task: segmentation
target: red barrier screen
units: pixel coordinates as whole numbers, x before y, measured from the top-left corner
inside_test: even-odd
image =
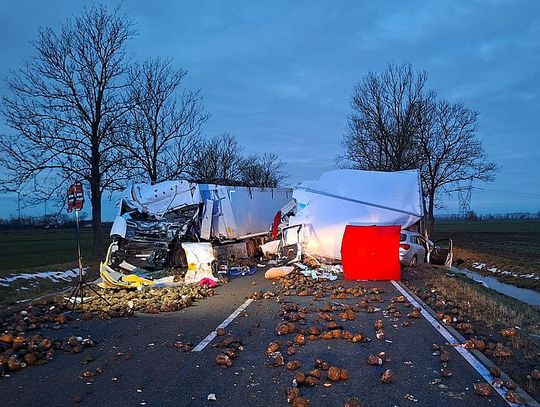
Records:
[[[401,226],[355,226],[347,225],[345,231],[342,242],[341,253],[345,280],[400,280],[399,246]]]

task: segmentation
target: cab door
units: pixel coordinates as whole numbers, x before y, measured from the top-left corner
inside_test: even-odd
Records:
[[[451,239],[443,239],[434,242],[433,249],[430,254],[430,263],[437,265],[449,267],[451,266],[453,257],[453,251],[452,253],[453,244]]]

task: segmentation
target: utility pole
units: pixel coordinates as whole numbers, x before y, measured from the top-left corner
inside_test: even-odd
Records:
[[[13,189],[7,189],[7,188],[2,191],[6,192],[10,192],[18,194],[17,195],[17,203],[18,221],[19,225],[21,225],[21,194],[19,190]]]
[[[17,190],[11,190],[11,192],[17,193],[17,198],[18,216],[18,222],[20,226],[21,224],[21,195],[19,191]]]

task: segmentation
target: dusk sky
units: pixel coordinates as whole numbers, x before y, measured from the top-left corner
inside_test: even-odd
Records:
[[[352,87],[370,70],[383,70],[388,63],[411,62],[415,69],[428,71],[429,87],[451,101],[461,100],[469,107],[480,112],[478,134],[490,158],[502,166],[495,183],[476,185],[484,189],[473,191],[471,208],[480,213],[540,211],[540,147],[539,136],[540,96],[540,4],[539,0],[395,1],[193,1],[126,1],[119,6],[135,23],[139,35],[130,42],[129,49],[136,59],[161,56],[173,58],[175,66],[188,70],[186,88],[201,89],[210,119],[203,130],[204,135],[212,136],[227,131],[235,135],[249,153],[275,152],[286,162],[290,186],[306,179],[317,179],[322,172],[336,167],[335,160],[341,149],[340,141],[345,131]],[[38,27],[59,27],[65,18],[79,13],[87,2],[68,0],[28,1],[2,1],[0,5],[0,76],[5,77],[34,53],[30,41],[36,39]],[[16,213],[16,194],[0,196],[0,218]],[[106,203],[103,218],[112,219],[113,203]],[[41,208],[23,208],[23,215],[43,214]],[[451,200],[443,212],[457,213],[457,204]],[[2,122],[0,132],[11,131]],[[2,82],[0,93],[7,92]]]

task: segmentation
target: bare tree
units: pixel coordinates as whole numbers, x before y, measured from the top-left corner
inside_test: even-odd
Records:
[[[398,66],[390,64],[383,73],[369,72],[362,81],[354,86],[351,104],[353,111],[348,120],[348,131],[342,142],[345,152],[339,160],[346,166],[366,170],[394,171],[415,168],[418,162],[418,151],[415,145],[415,139],[420,123],[420,115],[424,98],[424,88],[428,75],[424,72],[415,73],[410,63]]]
[[[238,142],[234,136],[226,133],[211,139],[202,141],[194,151],[193,161],[190,170],[191,178],[199,182],[234,184],[240,185],[242,178],[242,170],[245,163],[243,156],[243,148]]]
[[[247,158],[242,170],[242,184],[246,186],[250,186],[274,188],[279,186],[288,177],[284,170],[285,163],[274,153],[264,153],[262,156],[254,155]]]
[[[185,70],[172,68],[170,61],[155,59],[148,60],[141,64],[135,64],[130,71],[129,89],[131,102],[134,106],[130,113],[128,131],[123,140],[122,145],[128,154],[126,158],[133,176],[153,183],[177,178],[185,174],[192,161],[192,151],[200,141],[199,134],[201,127],[209,117],[204,111],[200,91],[194,92],[181,88],[187,74]]]
[[[124,88],[127,71],[126,43],[134,34],[132,22],[116,10],[109,12],[105,6],[94,6],[75,18],[66,20],[58,33],[47,27],[39,31],[38,39],[33,43],[35,53],[23,68],[13,74],[6,82],[11,94],[3,98],[3,113],[7,124],[15,132],[0,137],[0,164],[4,169],[3,187],[7,188],[22,185],[34,179],[39,190],[50,196],[60,190],[64,192],[66,185],[74,180],[84,181],[90,186],[94,237],[92,254],[101,255],[102,249],[101,218],[101,202],[103,191],[117,186],[122,165],[121,158],[117,152],[115,138],[127,107],[121,94]]]
[[[433,232],[435,203],[437,194],[442,191],[449,193],[458,191],[461,182],[467,182],[471,185],[474,180],[487,181],[493,181],[497,170],[497,165],[488,160],[481,141],[477,139],[477,124],[478,112],[468,109],[461,102],[453,103],[446,100],[440,100],[431,104],[424,112],[422,124],[418,139],[418,146],[422,154],[421,170],[424,193],[428,200],[427,212],[429,231]]]
[[[399,66],[391,65],[381,74],[370,72],[354,89],[351,104],[353,111],[348,120],[348,131],[342,142],[345,152],[338,160],[342,166],[358,169],[388,171],[411,169],[420,169],[424,194],[427,200],[428,231],[433,232],[434,214],[437,198],[441,192],[451,193],[458,191],[461,182],[468,182],[470,186],[474,180],[493,181],[497,168],[494,163],[488,161],[481,142],[477,137],[477,121],[478,113],[467,108],[461,103],[451,103],[445,100],[438,101],[435,93],[425,89],[427,75],[424,71],[415,73],[409,63]]]
[[[284,164],[278,156],[272,153],[265,153],[261,156],[255,155],[244,157],[244,149],[233,135],[225,133],[211,139],[202,141],[193,152],[193,162],[189,169],[190,178],[198,182],[258,187],[276,187],[288,177],[283,170]]]

